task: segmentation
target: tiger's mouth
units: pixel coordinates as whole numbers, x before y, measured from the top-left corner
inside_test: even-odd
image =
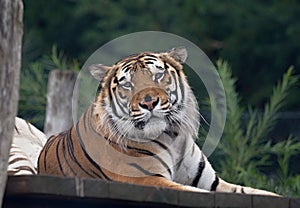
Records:
[[[160,136],[168,127],[169,126],[166,120],[162,118],[159,118],[155,116],[152,117],[146,121],[139,121],[134,123],[135,130],[130,133],[132,133],[131,137],[136,137],[142,139],[154,139]]]
[[[133,137],[138,137],[146,139],[153,139],[158,137],[170,129],[172,124],[169,119],[169,110],[163,110],[163,112],[161,108],[159,108],[152,111],[145,112],[143,118],[133,121],[134,129],[131,133],[132,138]]]
[[[147,87],[142,90],[138,91],[133,97],[131,101],[129,106],[130,110],[129,116],[131,117],[134,128],[134,133],[138,132],[139,135],[143,135],[146,137],[150,135],[152,136],[161,134],[168,126],[167,118],[166,117],[168,114],[172,105],[169,98],[168,93],[163,89],[159,87]]]
[[[157,124],[164,122],[168,123],[166,118],[161,118],[156,116],[152,116],[147,120],[146,121],[144,120],[134,122],[134,127],[139,130],[144,130],[147,124],[148,125],[155,126]]]
[[[136,126],[134,127],[140,130],[143,130],[146,124],[145,121],[137,121],[139,122],[135,122],[134,126]]]

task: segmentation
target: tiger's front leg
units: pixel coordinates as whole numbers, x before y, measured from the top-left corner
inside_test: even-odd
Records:
[[[276,196],[280,196],[280,195],[267,191],[253,188],[249,187],[242,186],[234,184],[229,183],[225,181],[220,178],[219,179],[219,184],[216,189],[217,192],[230,192],[237,193],[250,194],[263,195]]]
[[[178,173],[175,180],[179,183],[185,184],[202,189],[209,191],[224,192],[238,193],[249,194],[268,195],[273,196],[280,196],[276,194],[268,191],[238,185],[229,183],[223,180],[217,176],[213,168],[205,156],[196,144],[194,144],[192,149],[190,152],[193,154],[188,154],[182,159],[182,163],[177,167]]]
[[[147,177],[136,177],[128,179],[128,178],[124,181],[127,182],[128,182],[141,185],[152,186],[168,188],[183,191],[202,192],[208,192],[208,191],[203,189],[177,183],[169,180],[163,177],[157,176],[149,176]]]

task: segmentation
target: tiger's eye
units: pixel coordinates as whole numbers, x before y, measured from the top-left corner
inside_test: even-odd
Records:
[[[120,86],[126,89],[131,89],[132,87],[132,86],[131,82],[126,82]]]

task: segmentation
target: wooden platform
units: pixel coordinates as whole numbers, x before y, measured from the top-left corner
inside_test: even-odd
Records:
[[[218,193],[198,193],[178,191],[160,188],[143,186],[114,182],[110,182],[99,180],[83,180],[72,178],[66,178],[43,176],[10,176],[8,180],[3,207],[7,208],[22,207],[53,207],[57,208],[62,207],[70,207],[74,208],[81,207],[141,207],[184,207],[223,208],[277,208],[300,208],[300,199],[284,198],[249,195]]]

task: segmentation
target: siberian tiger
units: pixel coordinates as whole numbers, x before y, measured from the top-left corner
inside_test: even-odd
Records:
[[[270,192],[228,183],[218,177],[208,160],[195,143],[199,125],[199,115],[197,102],[183,72],[183,64],[187,58],[187,50],[182,47],[159,53],[145,52],[122,59],[112,66],[107,66],[96,64],[89,67],[90,72],[101,84],[101,89],[95,101],[81,117],[79,121],[69,130],[50,137],[40,154],[38,164],[38,173],[65,176],[71,176],[83,178],[94,178],[170,188],[174,189],[201,192],[213,191],[252,194],[276,195]]]

